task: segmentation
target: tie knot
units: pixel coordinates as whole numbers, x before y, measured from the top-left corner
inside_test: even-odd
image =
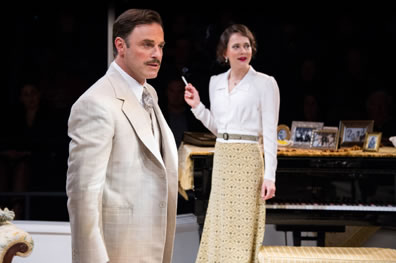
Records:
[[[146,110],[152,108],[153,106],[153,99],[151,95],[148,91],[146,87],[143,88],[142,99],[143,105]]]

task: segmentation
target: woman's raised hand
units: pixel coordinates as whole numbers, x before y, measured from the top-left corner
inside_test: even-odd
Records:
[[[200,99],[199,94],[195,87],[190,83],[187,83],[189,84],[185,86],[185,91],[184,98],[187,104],[191,106],[193,108],[197,107],[200,103]]]

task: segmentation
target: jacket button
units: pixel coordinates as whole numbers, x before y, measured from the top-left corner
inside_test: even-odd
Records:
[[[166,202],[162,201],[163,202],[160,202],[159,206],[160,208],[164,208],[166,206]]]

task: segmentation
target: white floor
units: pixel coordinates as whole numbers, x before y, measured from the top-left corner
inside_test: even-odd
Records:
[[[15,257],[13,263],[71,263],[70,226],[68,222],[21,221],[13,221],[18,227],[28,232],[32,235],[35,245],[34,249],[31,255],[27,258]],[[177,226],[174,251],[173,263],[194,263],[199,245],[199,240],[198,227],[195,216],[191,214],[186,214],[177,216]],[[371,238],[365,243],[364,247],[373,247],[392,248],[396,249],[396,230],[392,229],[381,229]],[[276,231],[274,225],[266,225],[266,229],[264,241],[264,245],[286,245],[284,233]],[[291,233],[287,233],[287,237],[288,245],[292,245],[292,240]]]
[[[71,263],[71,245],[70,226],[68,222],[27,221],[12,221],[15,225],[31,234],[34,241],[34,248],[31,255],[25,258],[19,257],[14,258],[13,263]],[[198,227],[195,216],[191,214],[186,214],[177,216],[177,225],[173,259],[173,263],[194,263],[199,245],[199,240]]]

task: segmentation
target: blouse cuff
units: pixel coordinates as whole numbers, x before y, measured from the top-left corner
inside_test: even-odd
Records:
[[[264,178],[265,179],[271,180],[271,181],[275,182],[275,171],[272,169],[268,167],[265,167]]]
[[[204,113],[205,107],[204,105],[201,101],[197,106],[198,107],[192,108],[191,109],[191,110],[195,116],[196,117],[199,119],[200,115],[202,115],[203,111]]]

